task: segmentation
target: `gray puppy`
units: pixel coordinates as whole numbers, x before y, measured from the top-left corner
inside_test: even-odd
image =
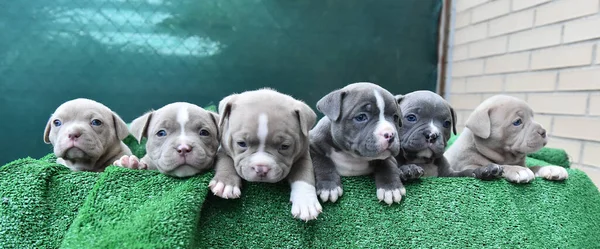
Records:
[[[291,212],[293,216],[305,221],[315,219],[322,209],[317,197],[314,185],[314,174],[309,152],[308,132],[316,120],[316,114],[308,105],[287,95],[268,89],[262,89],[230,95],[219,102],[219,112],[221,116],[220,127],[223,134],[215,168],[215,175],[209,186],[214,194],[223,198],[238,198],[241,194],[241,179],[252,182],[264,182],[273,183],[286,179],[291,185],[290,201],[293,203]]]
[[[213,167],[219,143],[219,135],[218,124],[219,116],[215,113],[207,111],[196,105],[183,102],[175,102],[167,105],[159,109],[148,112],[133,121],[130,128],[132,135],[140,142],[142,138],[146,137],[146,155],[140,160],[135,156],[125,156],[116,161],[114,165],[135,169],[142,169],[157,170],[164,174],[179,177],[193,176]]]
[[[330,201],[334,202],[343,195],[341,176],[354,176],[374,174],[377,190],[376,194],[379,200],[389,204],[400,201],[405,192],[405,188],[400,180],[398,166],[394,157],[399,153],[400,147],[398,132],[402,124],[399,118],[402,116],[394,97],[390,92],[375,84],[366,82],[359,82],[331,92],[317,102],[317,109],[325,115],[310,132],[311,154],[316,175],[317,191],[322,201]]]
[[[444,154],[451,166],[455,170],[477,169],[489,165],[497,165],[503,168],[503,177],[510,182],[525,183],[532,181],[537,176],[550,180],[563,180],[568,178],[568,172],[561,166],[526,167],[525,160],[527,154],[536,152],[545,146],[547,142],[546,130],[534,120],[534,112],[526,102],[515,97],[504,95],[495,95],[482,102],[471,114],[466,122],[466,127],[463,132],[451,147]]]
[[[451,169],[449,163],[443,155],[452,131],[456,135],[456,115],[454,110],[447,101],[437,94],[430,91],[423,90],[409,93],[405,95],[397,95],[396,99],[404,116],[402,121],[404,130],[400,138],[402,150],[396,158],[400,167],[400,175],[403,180],[411,180],[426,176],[452,177],[471,176],[482,179],[490,179],[502,175],[502,168],[497,165],[492,165],[475,169],[465,169],[461,171],[455,171]]]
[[[68,101],[60,105],[51,116],[46,125],[44,133],[44,142],[53,145],[53,151],[57,158],[57,163],[64,165],[75,171],[86,171],[101,172],[115,160],[124,155],[131,155],[130,149],[121,141],[129,135],[126,123],[115,113],[104,105],[89,99],[80,98]]]

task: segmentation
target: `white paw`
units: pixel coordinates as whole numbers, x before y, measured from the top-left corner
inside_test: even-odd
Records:
[[[126,155],[124,156],[114,162],[113,165],[126,168],[135,169],[147,169],[147,165],[139,160],[137,157],[133,155],[129,156]]]
[[[378,189],[377,190],[377,196],[379,200],[379,201],[383,201],[389,205],[390,205],[395,202],[397,203],[401,201],[402,197],[402,196],[406,194],[406,192],[405,188],[395,189],[391,190],[387,190],[380,188]]]
[[[316,219],[318,215],[322,212],[322,208],[317,197],[315,188],[314,186],[302,181],[296,181],[291,184],[291,191],[290,200],[292,203],[292,207],[291,212],[294,218],[298,218],[305,221]]]
[[[336,189],[328,190],[321,190],[317,191],[317,194],[323,202],[327,202],[328,200],[332,202],[336,202],[340,196],[341,197],[343,195],[343,191],[342,187],[337,187]]]
[[[509,171],[504,170],[504,177],[507,181],[515,183],[528,183],[535,179],[535,175],[534,174],[529,168],[525,167],[517,167],[519,168],[514,168],[509,170]]]
[[[212,179],[208,186],[215,195],[225,199],[232,199],[239,198],[241,195],[241,191],[239,187],[240,186],[226,185],[225,183]]]
[[[552,166],[546,166],[540,167],[540,168],[537,173],[536,176],[542,177],[548,180],[564,180],[568,178],[568,173],[565,168],[558,166],[550,165]]]

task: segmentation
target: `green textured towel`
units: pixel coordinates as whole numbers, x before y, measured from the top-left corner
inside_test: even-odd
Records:
[[[178,179],[162,175],[154,171],[139,171],[109,166],[104,173],[73,172],[55,163],[53,155],[38,160],[28,158],[15,161],[0,168],[0,247],[13,248],[206,248],[211,247],[234,248],[285,247],[289,248],[308,247],[330,248],[355,247],[388,247],[392,246],[456,248],[489,246],[494,247],[556,248],[577,247],[600,247],[600,196],[598,190],[584,173],[578,170],[568,169],[571,177],[565,182],[550,182],[538,178],[532,184],[522,185],[511,184],[503,180],[483,181],[467,178],[426,178],[414,183],[407,184],[407,195],[400,204],[390,206],[377,202],[374,183],[369,177],[343,178],[344,196],[336,203],[326,203],[318,220],[305,223],[290,217],[289,186],[285,184],[244,184],[243,197],[237,200],[225,200],[212,196],[206,187],[213,173],[185,179]],[[545,149],[527,159],[527,164],[554,164],[569,167],[567,157],[563,150]],[[127,141],[137,155],[143,154],[143,145],[138,145],[130,136]]]

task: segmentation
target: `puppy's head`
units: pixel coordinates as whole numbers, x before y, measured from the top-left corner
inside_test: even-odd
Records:
[[[402,122],[404,131],[401,137],[401,146],[405,153],[409,153],[416,157],[433,158],[442,157],[448,141],[452,133],[456,134],[456,115],[449,103],[436,93],[429,91],[416,91],[405,95],[397,95],[396,97],[403,115]]]
[[[478,106],[471,114],[466,122],[466,127],[471,130],[478,142],[496,151],[521,155],[535,152],[545,146],[547,142],[546,130],[538,123],[534,119],[534,112],[526,102],[514,97],[503,95],[496,95],[487,99]]]
[[[53,150],[56,156],[68,161],[85,163],[93,163],[106,153],[110,149],[115,147],[129,134],[125,122],[116,114],[107,107],[102,104],[92,100],[80,98],[68,101],[59,106],[51,116],[47,123],[44,134],[44,142],[53,145]]]
[[[308,133],[316,121],[316,114],[308,105],[287,95],[282,94],[270,89],[261,89],[232,95],[225,98],[219,103],[219,112],[221,116],[220,126],[223,132],[222,145],[234,160],[235,169],[239,176],[248,181],[255,182],[278,182],[285,178],[289,173],[293,165],[301,156],[306,155],[308,148]]]
[[[331,132],[334,143],[341,149],[358,157],[377,159],[382,159],[392,156],[396,156],[399,152],[400,145],[398,135],[402,123],[400,119],[402,115],[394,97],[390,92],[375,84],[362,82],[348,85],[344,88],[333,91],[325,96],[317,102],[317,109],[324,114],[331,120]]]
[[[219,118],[217,114],[207,111],[200,107],[189,103],[177,102],[165,106],[157,110],[149,112],[134,120],[131,125],[131,132],[139,142],[143,137],[147,137],[146,152],[149,158],[159,171],[165,174],[180,177],[192,176],[205,170],[212,166],[219,144],[219,132],[217,124]]]

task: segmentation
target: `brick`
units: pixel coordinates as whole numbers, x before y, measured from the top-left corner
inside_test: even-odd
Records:
[[[484,63],[485,62],[481,59],[477,59],[479,60],[473,60],[457,62],[453,63],[452,69],[452,75],[453,77],[457,77],[475,75],[479,75],[483,73]]]
[[[561,40],[561,26],[552,26],[546,27],[538,28],[517,33],[510,35],[508,47],[508,51],[512,52],[517,51],[527,50],[535,48],[546,47],[554,45],[560,44]]]
[[[493,57],[487,58],[485,68],[485,73],[497,73],[512,72],[523,71],[528,69],[530,52],[521,52],[523,53],[510,54]]]
[[[600,38],[600,22],[600,18],[595,18],[589,19],[579,21],[575,21],[566,23],[564,27],[563,42],[566,43],[579,41],[592,39],[596,38]]]
[[[475,8],[471,11],[472,15],[471,22],[476,23],[487,20],[506,14],[510,12],[510,0],[495,0],[479,6]]]
[[[527,10],[522,12],[512,13],[509,15],[502,17],[496,19],[489,22],[489,36],[495,36],[518,31],[529,28],[533,26],[534,18],[534,10]]]
[[[600,141],[600,129],[597,128],[600,127],[600,118],[576,117],[555,117],[552,132],[553,135],[562,137],[596,141]]]
[[[584,142],[583,153],[583,158],[581,162],[588,165],[600,166],[600,143],[586,142],[585,144]]]
[[[569,139],[556,138],[552,137],[552,134],[549,134],[548,145],[547,143],[546,147],[553,148],[564,149],[567,153],[571,159],[571,160],[575,162],[579,162],[580,160],[580,154],[583,142]]]
[[[553,117],[549,115],[540,115],[536,114],[533,119],[541,125],[548,131],[552,130],[551,129],[552,123],[552,119]]]
[[[468,118],[472,111],[458,111],[457,114],[457,126],[459,125],[464,126],[466,122],[467,118]]]
[[[552,0],[512,0],[512,10],[515,11],[525,9],[534,6],[551,1]]]
[[[564,71],[560,72],[558,88],[556,89],[561,90],[600,90],[600,68],[595,68],[591,69],[587,69],[568,71]]]
[[[466,92],[471,93],[497,92],[502,91],[504,76],[484,76],[482,77],[478,77],[468,78],[466,82]]]
[[[470,24],[471,16],[471,11],[466,12],[455,14],[454,27],[456,29],[457,29],[468,26]]]
[[[592,60],[593,44],[581,44],[583,45],[578,45],[555,47],[534,51],[532,52],[531,69],[545,69],[566,67],[586,65],[591,64]]]
[[[600,93],[595,93],[590,95],[589,111],[589,115],[600,116]]]
[[[482,57],[491,55],[502,54],[506,52],[507,37],[505,36],[489,39],[481,41],[475,42],[469,45],[469,57],[472,58]]]
[[[467,94],[455,95],[457,94],[450,96],[450,103],[455,110],[472,110],[481,103],[482,99],[481,100],[481,95],[477,94]]]
[[[583,115],[586,113],[587,99],[587,94],[575,93],[541,93],[539,94],[529,94],[527,101],[536,113],[559,114],[574,114]]]
[[[505,84],[505,91],[510,92],[519,92],[542,91],[552,91],[555,89],[556,79],[557,72],[544,72],[542,73],[535,73],[513,74],[507,76]]]
[[[460,45],[458,46],[454,46],[452,52],[452,61],[458,61],[463,60],[468,58],[469,45]]]
[[[480,24],[474,25],[466,27],[462,29],[456,31],[454,35],[454,45],[458,45],[478,40],[480,40],[486,37],[487,31],[487,23],[482,23]]]
[[[578,164],[572,164],[570,168],[577,169],[584,171],[596,186],[598,188],[600,188],[600,170],[597,165],[591,166],[585,166]]]
[[[483,95],[483,100],[487,99],[495,95],[500,94],[511,96],[521,99],[526,101],[527,99],[527,98],[526,94],[522,94],[508,93],[488,93]]]
[[[466,92],[466,80],[463,78],[453,78],[450,83],[450,88],[451,86],[450,92],[453,93],[462,93]]]
[[[596,45],[596,55],[595,64],[600,64],[600,44]]]
[[[482,4],[491,0],[455,0],[455,6],[456,12],[461,12],[468,9]]]
[[[567,1],[563,0],[561,1],[556,1],[550,4],[545,5],[538,8],[537,7],[535,24],[536,26],[548,24],[593,14],[598,12],[599,3],[598,0],[587,0]]]

